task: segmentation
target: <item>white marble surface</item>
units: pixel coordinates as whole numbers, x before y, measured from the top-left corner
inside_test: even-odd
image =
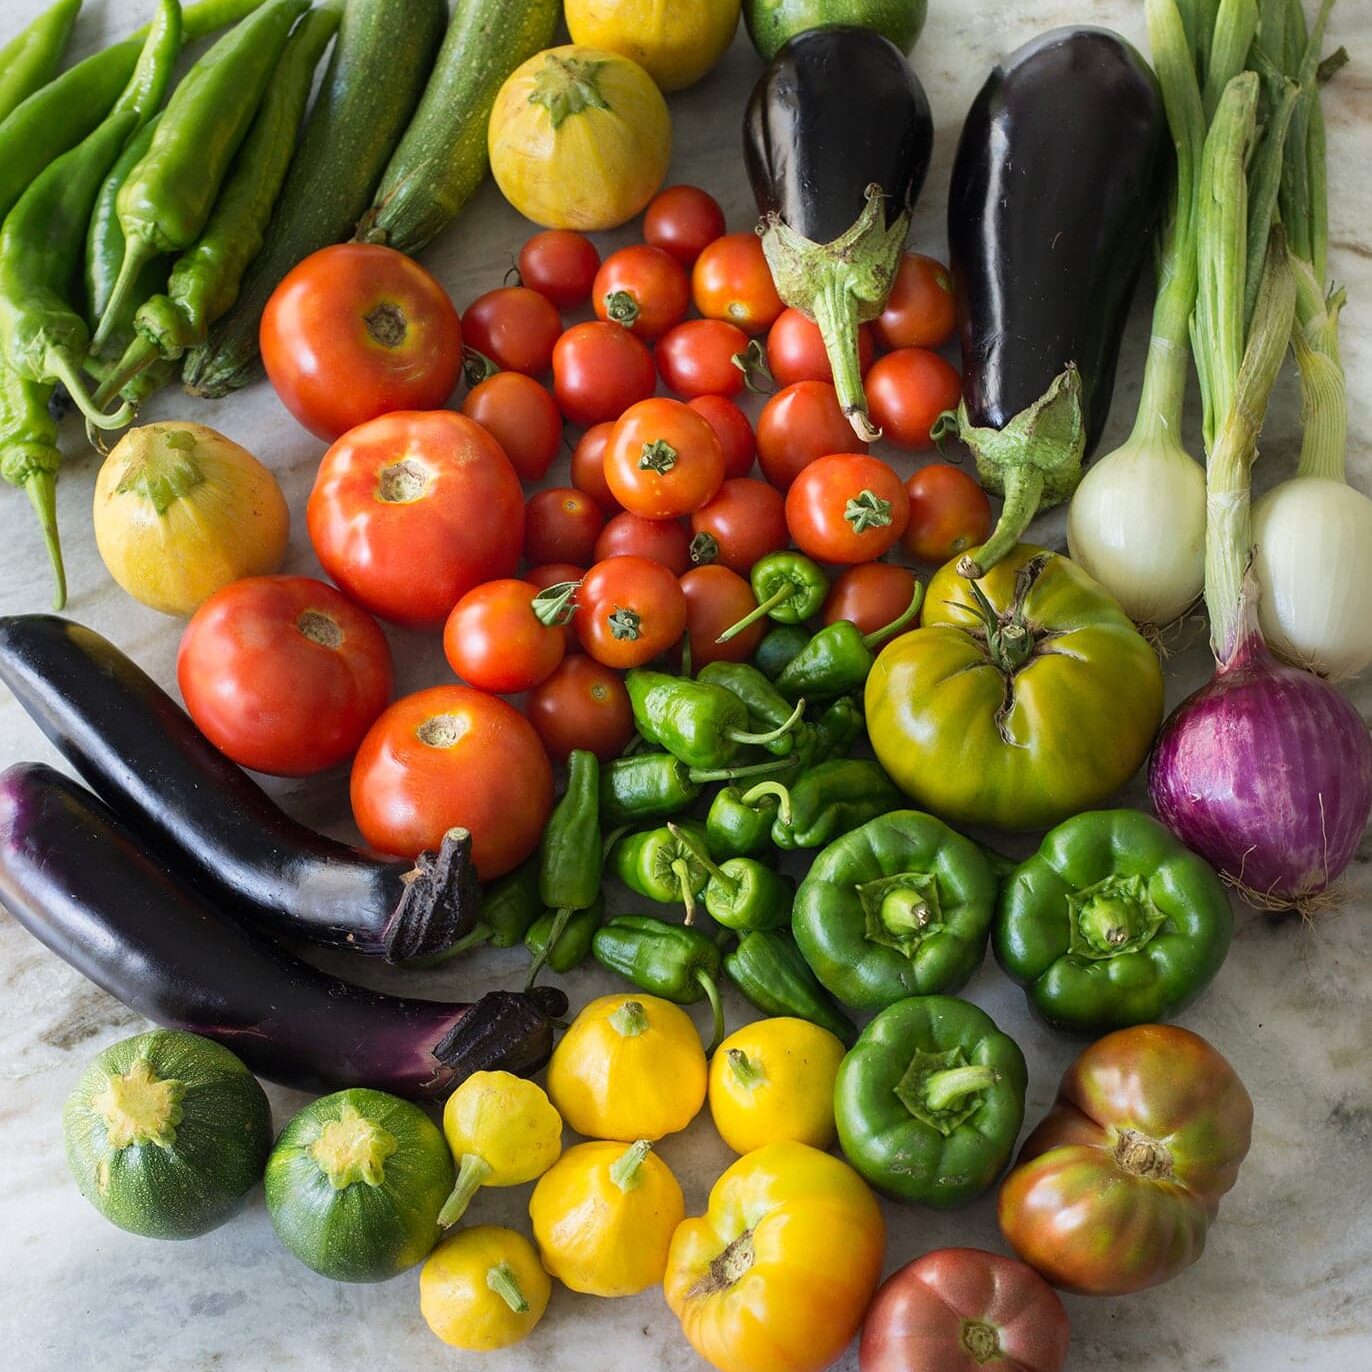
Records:
[[[60,1105],[86,1061],[104,1044],[144,1027],[138,1017],[90,986],[0,914],[0,1365],[30,1372],[239,1372],[329,1368],[390,1372],[421,1366],[512,1369],[700,1368],[657,1291],[611,1304],[556,1291],[546,1319],[525,1345],[483,1359],[446,1350],[429,1335],[418,1313],[415,1273],[372,1288],[334,1285],[299,1266],[276,1244],[259,1194],[221,1231],[181,1246],[138,1239],[107,1226],[79,1197],[61,1156]],[[1168,1286],[1123,1300],[1070,1299],[1073,1372],[1271,1372],[1291,1368],[1354,1372],[1372,1366],[1372,1074],[1372,992],[1368,988],[1367,914],[1372,878],[1366,847],[1345,880],[1343,909],[1310,928],[1241,910],[1233,952],[1210,993],[1182,1019],[1228,1054],[1257,1101],[1253,1150],[1199,1266]],[[1372,148],[1372,3],[1343,0],[1330,31],[1355,57],[1327,96],[1333,201],[1331,271],[1351,289],[1344,336],[1352,402],[1350,468],[1364,487],[1372,486],[1372,405],[1365,382],[1372,370],[1372,199],[1366,171]],[[1068,22],[1104,23],[1143,40],[1140,0],[936,0],[914,62],[930,93],[939,134],[916,225],[916,245],[941,253],[946,179],[961,115],[996,56],[1045,28]],[[168,684],[180,625],[133,604],[105,578],[91,542],[89,508],[96,461],[71,426],[60,502],[75,616],[106,633]],[[703,184],[720,198],[735,229],[750,222],[752,204],[736,151],[740,110],[759,64],[742,34],[719,69],[697,89],[671,98],[677,138],[671,178]],[[260,385],[225,402],[204,406],[174,395],[157,409],[204,419],[253,449],[276,470],[299,517],[320,451]],[[427,259],[461,306],[500,280],[527,228],[489,185]],[[1030,1064],[1028,1120],[1040,1116],[1077,1045],[1030,1021],[1020,996],[988,959],[967,993],[1023,1044]],[[930,1248],[955,1243],[1002,1249],[990,1198],[955,1216],[887,1205],[889,1271]],[[0,613],[46,607],[49,576],[25,501],[0,491]],[[705,1117],[661,1146],[696,1212],[729,1156]],[[421,993],[463,998],[513,976],[521,956],[489,954],[450,972],[411,978]],[[279,788],[292,812],[346,834],[346,783],[338,777]],[[152,0],[87,0],[75,42],[83,54],[146,15]],[[1269,428],[1259,479],[1265,484],[1295,464],[1297,397],[1288,377]],[[0,699],[0,767],[20,758],[57,759],[21,710]],[[404,690],[448,677],[435,641],[393,633]],[[1126,432],[1137,390],[1145,301],[1127,346],[1108,446]],[[527,1187],[479,1195],[471,1219],[526,1226]],[[1169,704],[1201,681],[1207,667],[1199,639],[1169,663]],[[0,38],[38,12],[45,0],[0,0]],[[582,972],[567,984],[576,1003],[610,986],[606,974]],[[298,517],[288,568],[318,571]],[[278,1127],[306,1098],[269,1087]],[[1061,547],[1060,512],[1034,531]],[[1366,681],[1355,694],[1366,712],[1372,697]],[[737,1024],[747,1008],[734,997],[729,1016]]]

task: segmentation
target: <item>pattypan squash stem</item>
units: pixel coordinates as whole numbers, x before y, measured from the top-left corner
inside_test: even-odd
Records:
[[[620,1191],[627,1194],[638,1186],[642,1179],[642,1167],[652,1149],[652,1142],[646,1139],[641,1139],[634,1142],[609,1168],[610,1179]]]
[[[458,1222],[466,1212],[472,1198],[491,1174],[491,1166],[478,1154],[466,1153],[460,1160],[458,1175],[453,1190],[437,1216],[439,1225],[446,1228]]]
[[[727,1063],[732,1074],[741,1086],[749,1090],[755,1089],[765,1081],[766,1077],[762,1069],[753,1062],[741,1048],[731,1048],[726,1055]]]
[[[526,1314],[529,1310],[529,1305],[520,1288],[516,1274],[508,1263],[502,1262],[488,1269],[486,1280],[488,1288],[503,1299],[514,1314]]]
[[[639,1036],[648,1029],[648,1019],[643,1005],[639,1001],[631,1000],[626,1002],[609,1017],[609,1023],[622,1037],[631,1038]]]

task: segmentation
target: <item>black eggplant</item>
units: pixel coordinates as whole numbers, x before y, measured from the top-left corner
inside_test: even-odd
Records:
[[[804,31],[784,44],[754,87],[744,118],[745,159],[761,218],[758,228],[777,289],[783,300],[815,321],[822,332],[840,402],[859,436],[866,442],[880,436],[868,420],[856,335],[860,323],[878,317],[885,305],[900,261],[914,206],[928,170],[934,138],[928,98],[904,55],[889,40],[866,28],[839,25]]]
[[[54,615],[21,615],[0,618],[0,678],[53,744],[130,826],[216,902],[275,934],[401,961],[441,952],[470,931],[479,916],[479,893],[466,830],[453,829],[437,854],[422,854],[414,863],[382,860],[308,829],[285,814],[245,773],[211,746],[181,707],[114,645],[91,629]]]
[[[1066,501],[1080,480],[1082,462],[1099,441],[1109,410],[1121,337],[1134,289],[1163,209],[1170,140],[1160,88],[1146,60],[1118,34],[1097,27],[1053,30],[1019,49],[998,65],[974,101],[963,129],[953,169],[948,215],[950,258],[957,293],[965,389],[956,422],[961,436],[973,451],[983,485],[1005,496],[1004,511],[989,541],[959,563],[964,576],[980,576],[1009,552],[1040,506]]]
[[[105,804],[74,781],[42,764],[18,764],[0,776],[0,901],[27,930],[91,981],[158,1024],[202,1034],[233,1049],[257,1075],[312,1091],[365,1085],[411,1097],[443,1096],[473,1071],[498,1069],[530,1075],[548,1059],[553,1041],[549,1015],[565,1013],[566,997],[494,992],[467,1006],[379,994],[325,974],[222,913],[146,850]]]

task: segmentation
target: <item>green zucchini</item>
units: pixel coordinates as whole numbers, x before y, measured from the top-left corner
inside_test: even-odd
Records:
[[[285,1127],[266,1165],[265,1200],[278,1238],[295,1257],[320,1274],[337,1281],[370,1282],[386,1280],[421,1262],[440,1238],[438,1216],[456,1181],[452,1156],[442,1132],[418,1106],[386,1093],[359,1088],[333,1093],[302,1109]]]
[[[927,12],[927,0],[744,0],[743,9],[746,27],[756,50],[769,63],[777,51],[795,34],[815,27],[844,24],[868,28],[879,32],[907,54],[913,49],[923,29]]]
[[[309,254],[348,238],[371,200],[387,164],[418,103],[443,34],[447,14],[445,0],[347,0],[323,86],[265,233],[265,246],[245,275],[237,302],[212,328],[208,342],[187,354],[182,381],[193,394],[218,397],[247,384],[259,374],[258,329],[267,301],[288,272]]]
[[[385,244],[412,255],[424,248],[456,217],[489,171],[487,127],[495,99],[506,78],[524,61],[551,45],[562,8],[560,0],[456,0],[453,19],[417,112],[387,168],[372,206],[358,227],[358,240]]]
[[[272,1141],[270,1106],[260,1085],[232,1051],[199,1035],[161,1028],[109,1046],[89,1065],[65,1105],[64,1134],[68,1162],[82,1195],[108,1220],[129,1232],[160,1239],[189,1239],[220,1226],[238,1210],[262,1176]]]

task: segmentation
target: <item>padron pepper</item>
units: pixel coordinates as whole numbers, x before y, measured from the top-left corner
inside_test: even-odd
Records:
[[[721,788],[713,799],[705,821],[708,850],[718,860],[742,857],[755,857],[769,849],[774,820],[790,826],[791,820],[790,790],[776,780],[763,780],[746,789],[734,784]]]
[[[995,956],[1009,976],[1024,988],[1031,1009],[1056,1028],[1091,1034],[1166,1018],[1178,1012],[1209,984],[1225,958],[1232,937],[1233,915],[1223,883],[1206,861],[1183,846],[1161,823],[1136,810],[1085,812],[1051,830],[1036,853],[1017,868],[1002,888],[992,939]]]
[[[692,769],[665,751],[622,756],[603,766],[600,775],[600,806],[602,822],[607,829],[677,816],[699,797],[705,784],[718,781],[746,780],[751,777],[780,774],[794,766],[794,760],[765,761],[736,768],[710,769]]]
[[[780,625],[766,635],[752,656],[752,664],[771,681],[775,681],[787,665],[808,643],[811,635],[804,627],[798,625]]]
[[[791,550],[766,554],[756,562],[750,571],[750,583],[758,603],[756,607],[719,636],[716,642],[725,643],[765,616],[782,625],[796,625],[818,614],[829,592],[828,578],[818,564],[803,554]]]
[[[788,729],[764,747],[776,756],[789,756],[798,746],[798,740],[809,731],[804,723],[793,724],[794,707],[762,672],[750,664],[716,661],[703,667],[698,674],[697,680],[729,691],[745,704],[751,728],[762,730]]]
[[[780,930],[755,930],[744,935],[735,949],[725,956],[723,965],[726,973],[749,1002],[767,1015],[800,1018],[827,1029],[847,1045],[853,1043],[857,1032],[851,1020],[835,1005],[816,978],[790,936]]]
[[[753,858],[741,857],[728,859],[721,865],[712,860],[705,844],[673,823],[669,828],[707,870],[710,876],[703,894],[706,911],[717,924],[737,932],[782,928],[789,925],[795,892],[795,882]]]
[[[861,706],[852,696],[844,695],[830,702],[814,722],[811,735],[811,750],[805,761],[807,765],[820,763],[837,758],[846,758],[852,751],[865,727],[864,716]]]
[[[911,624],[919,615],[924,599],[924,585],[916,581],[910,604],[895,620],[865,635],[850,620],[838,620],[820,629],[788,664],[776,681],[777,688],[790,699],[809,698],[814,699],[842,695],[863,687],[876,659],[874,650]]]
[[[611,873],[637,894],[660,904],[682,903],[685,911],[685,924],[691,924],[694,919],[697,898],[703,893],[710,875],[696,856],[695,851],[665,826],[630,834],[616,842],[610,852],[608,862]],[[705,842],[704,826],[687,821],[682,826],[703,846]]]
[[[899,1200],[943,1209],[961,1206],[987,1190],[1007,1166],[1023,1119],[1027,1070],[1021,1049],[977,1006],[950,996],[921,996],[904,999],[882,1011],[867,1026],[840,1066],[835,1089],[836,1124],[843,1154],[870,1183]]]
[[[822,847],[854,829],[902,805],[904,797],[878,763],[865,759],[835,758],[812,767],[790,788],[790,816],[779,813],[770,831],[773,843],[782,850]]]
[[[524,939],[525,945],[537,963],[545,964],[558,974],[564,974],[583,964],[591,954],[593,937],[603,922],[604,912],[603,897],[598,897],[590,906],[571,912],[559,929],[559,917],[562,912],[549,910],[540,915],[528,930]]]
[[[526,987],[532,986],[551,951],[558,946],[563,932],[576,912],[587,910],[595,904],[600,893],[602,870],[602,839],[599,803],[599,761],[594,753],[577,748],[569,755],[567,785],[545,828],[539,852],[540,897],[544,905],[556,912],[531,966]]]

